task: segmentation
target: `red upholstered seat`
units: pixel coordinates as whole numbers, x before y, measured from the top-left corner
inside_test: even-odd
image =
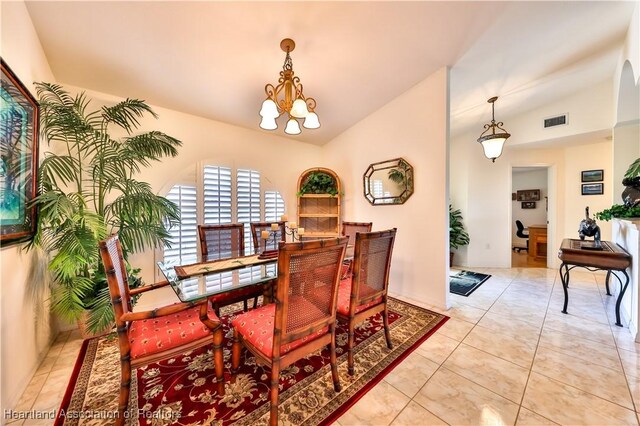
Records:
[[[200,307],[196,307],[171,315],[143,320],[133,321],[130,326],[128,334],[130,343],[131,360],[159,353],[198,339],[211,337],[211,331],[200,321],[199,314]],[[208,314],[212,320],[220,321],[213,310],[209,305]]]
[[[267,357],[271,357],[273,353],[273,341],[275,310],[275,304],[269,304],[239,315],[232,322],[233,327],[243,336],[244,340],[250,343],[257,349]],[[329,332],[328,327],[324,327],[317,332],[281,346],[280,353],[284,354]],[[304,309],[311,317],[316,316],[321,319],[325,314],[318,310],[314,304],[306,300],[300,296],[289,296],[289,304],[302,303],[306,305]]]
[[[351,294],[351,288],[352,280],[351,276],[341,280],[338,291],[337,312],[342,315],[347,316],[349,315],[350,300]],[[382,302],[382,295],[373,300],[357,307],[355,314]],[[365,294],[362,287],[366,284],[360,283],[360,294]]]

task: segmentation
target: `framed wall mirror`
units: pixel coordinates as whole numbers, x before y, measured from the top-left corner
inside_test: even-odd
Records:
[[[373,205],[391,205],[402,204],[414,193],[414,175],[413,168],[403,157],[371,164],[363,175],[364,194],[365,198]]]

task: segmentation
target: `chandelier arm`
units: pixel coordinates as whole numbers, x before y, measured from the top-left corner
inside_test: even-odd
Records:
[[[316,106],[316,102],[314,98],[308,97],[310,98],[304,98],[306,102],[308,111],[313,113]]]

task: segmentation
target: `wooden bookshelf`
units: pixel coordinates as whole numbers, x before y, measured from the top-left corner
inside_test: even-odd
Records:
[[[305,171],[299,176],[297,188],[298,192],[310,174],[316,172],[322,172],[332,177],[335,180],[338,193],[335,197],[329,194],[312,194],[310,193],[298,196],[298,226],[305,228],[305,238],[327,238],[339,236],[340,232],[341,200],[341,186],[340,181],[336,173],[330,169],[322,168],[313,168]]]

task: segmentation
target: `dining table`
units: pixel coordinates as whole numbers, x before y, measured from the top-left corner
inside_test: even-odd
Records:
[[[262,291],[263,295],[267,300],[271,300],[273,283],[277,278],[277,256],[266,257],[256,254],[247,256],[210,260],[204,259],[200,262],[183,265],[178,262],[172,261],[165,262],[161,261],[156,264],[167,280],[181,302],[189,302],[237,291],[244,291],[256,293]]]
[[[182,265],[177,261],[157,262],[158,267],[167,280],[181,302],[190,302],[234,292],[239,292],[255,294],[261,293],[264,299],[263,303],[267,303],[273,299],[274,284],[277,279],[277,251],[266,252],[266,253],[220,259],[203,259],[199,262]],[[348,245],[344,260],[353,260],[354,245]]]

